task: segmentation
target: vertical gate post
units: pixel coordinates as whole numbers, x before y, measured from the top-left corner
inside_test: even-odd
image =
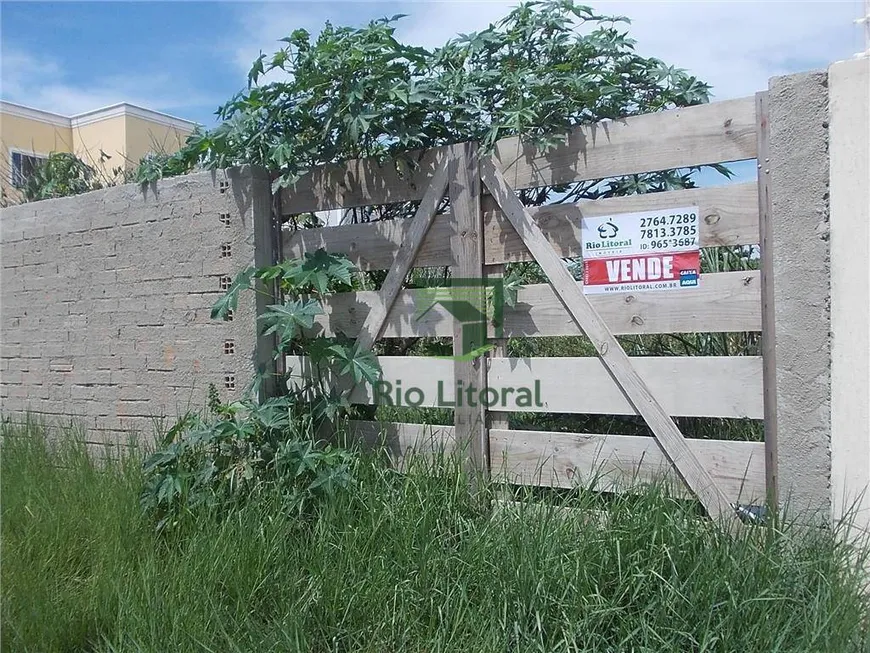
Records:
[[[449,166],[449,197],[456,230],[452,245],[454,256],[453,279],[460,280],[462,293],[473,306],[485,306],[485,282],[483,266],[483,222],[481,210],[481,184],[478,165],[478,151],[476,143],[469,142],[451,146]],[[463,331],[466,327],[458,319],[454,321],[453,352],[456,359],[454,363],[454,382],[457,392],[454,414],[456,447],[467,460],[469,474],[473,477],[477,474],[489,475],[489,451],[486,424],[486,407],[479,404],[480,391],[486,387],[486,359],[481,356],[468,361],[460,358],[470,350],[486,344],[486,322],[476,331],[483,334],[480,342],[471,342]],[[476,387],[476,392],[465,392]]]
[[[757,172],[758,182],[760,267],[761,297],[762,310],[761,315],[762,330],[761,347],[763,367],[764,432],[766,485],[768,506],[778,505],[776,390],[776,354],[774,299],[773,249],[771,217],[769,131],[769,106],[768,91],[756,93]]]
[[[776,416],[778,437],[776,468],[779,490],[779,503],[787,506],[789,514],[807,521],[826,520],[830,510],[830,447],[831,443],[830,384],[830,288],[828,126],[828,76],[824,71],[772,78],[769,85],[769,163],[762,162],[769,171],[770,220],[776,348]]]
[[[270,266],[282,261],[281,215],[280,210],[280,195],[272,196],[270,174],[264,169],[250,165],[250,198],[253,223],[254,245],[254,267]],[[283,369],[283,360],[274,356],[277,343],[277,334],[262,335],[259,317],[266,312],[268,306],[281,302],[280,288],[275,280],[269,281],[256,280],[256,320],[255,325],[257,337],[254,357],[255,371],[262,379],[259,394],[261,400],[275,396],[281,392],[279,385],[279,374]]]

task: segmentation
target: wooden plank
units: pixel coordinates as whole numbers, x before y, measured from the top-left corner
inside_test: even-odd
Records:
[[[489,383],[488,376],[492,358],[499,357],[506,357],[508,353],[508,339],[501,337],[493,337],[503,335],[503,314],[500,333],[492,333],[489,342],[493,349],[487,355],[490,360],[487,361],[487,383]],[[503,429],[509,428],[508,413],[486,410],[486,430],[487,446],[489,450],[489,431],[494,428]],[[489,284],[499,284],[503,283],[505,268],[504,264],[484,265],[484,274]],[[481,208],[484,214],[484,229],[486,229],[486,217],[488,213],[491,217],[499,210],[497,204],[490,194],[484,193],[481,198]],[[510,498],[510,494],[506,488],[496,490],[496,494],[505,500]],[[484,261],[488,253],[488,246],[484,236]],[[490,325],[491,329],[495,324],[493,320]],[[491,460],[489,471],[491,476]]]
[[[529,359],[513,358],[489,358],[486,385],[475,381],[472,401],[479,403],[480,388],[489,387],[497,398],[488,410],[495,412],[542,412],[580,414],[637,415],[637,411],[615,384],[602,361],[596,357],[542,357]],[[762,362],[760,357],[638,357],[628,359],[648,388],[669,414],[683,416],[762,419],[763,415],[762,386]],[[457,408],[457,386],[453,379],[453,361],[444,358],[380,356],[383,384],[376,389],[366,386],[355,387],[349,399],[352,403]],[[287,370],[300,380],[311,373],[306,360],[292,355],[286,359]],[[459,399],[467,408],[469,384],[463,380]],[[519,388],[528,388],[528,402],[523,402]],[[329,384],[342,387],[340,381],[328,379]]]
[[[701,214],[699,238],[702,247],[753,244],[758,243],[758,191],[754,181],[717,187],[680,190],[597,200],[583,200],[574,204],[559,204],[530,208],[529,212],[561,257],[580,256],[580,218],[686,206],[699,206]],[[284,250],[289,257],[301,257],[304,253],[323,248],[332,253],[345,254],[361,270],[388,269],[393,263],[396,252],[407,239],[411,224],[409,220],[390,220],[369,223],[284,232]],[[532,260],[527,249],[507,219],[494,206],[484,210],[484,264],[491,265],[507,262]],[[451,214],[438,215],[415,261],[417,267],[451,266],[455,262],[449,246],[455,234],[455,223]]]
[[[354,387],[348,398],[351,403],[371,405],[375,404],[455,408],[455,383],[453,377],[453,359],[443,357],[378,356],[382,382],[373,387],[366,384]],[[315,373],[307,357],[299,356],[286,356],[286,363],[290,384],[300,384]],[[352,383],[345,379],[335,379],[327,373],[325,381],[331,387],[351,390]],[[417,396],[423,397],[418,401]]]
[[[685,439],[669,415],[657,401],[606,324],[587,299],[558,256],[526,211],[499,170],[494,159],[487,158],[480,161],[481,178],[544,272],[567,309],[580,327],[590,339],[613,377],[635,409],[651,429],[666,456],[673,464],[680,476],[712,517],[721,517],[733,525],[738,518],[727,497],[688,446]]]
[[[633,482],[649,482],[663,478],[679,483],[678,478],[652,437],[567,433],[492,429],[490,433],[493,476],[512,483],[570,488],[594,483],[595,489],[606,491],[623,490]],[[688,446],[711,475],[731,502],[745,504],[761,503],[765,496],[764,448],[762,443],[697,439],[687,439]]]
[[[508,429],[510,425],[508,413],[494,410],[486,410],[487,446],[489,451],[490,438],[489,434],[492,429]],[[508,338],[498,338],[492,337],[489,342],[493,349],[487,354],[487,384],[490,384],[489,373],[494,358],[504,358],[508,356]],[[505,267],[503,264],[484,266],[484,273],[488,281],[498,283],[504,280]],[[497,204],[490,194],[484,194],[482,201],[483,210],[492,212],[498,210]],[[512,495],[508,488],[498,488],[495,493],[502,501],[511,499]],[[491,457],[489,463],[489,474],[492,475]],[[502,335],[503,333],[503,316],[502,318]],[[486,245],[483,253],[486,255]],[[498,335],[492,332],[492,336]]]
[[[350,435],[366,447],[382,449],[388,456],[392,464],[400,470],[406,469],[413,455],[428,458],[435,456],[449,455],[456,451],[454,432],[454,426],[436,426],[417,424],[352,420],[347,424]]]
[[[589,301],[615,335],[664,333],[760,331],[759,275],[757,271],[706,274],[701,275],[700,285],[692,290],[627,293],[588,296]],[[516,307],[505,309],[505,334],[510,337],[526,336],[579,335],[584,333],[566,310],[557,293],[547,284],[534,284],[519,290]]]
[[[508,343],[508,339],[491,337],[489,342],[494,347],[488,354],[489,361],[487,361],[487,383],[489,383],[489,370],[491,369],[492,359],[507,357],[508,353],[507,347]],[[487,411],[487,428],[508,428],[508,420],[507,415],[499,412]],[[504,271],[504,265],[492,265],[484,267],[484,274],[488,280],[494,282],[503,279]],[[485,195],[483,198],[482,203],[484,210],[491,209],[495,204],[491,196]],[[496,335],[492,332],[492,336]]]
[[[462,296],[474,306],[485,310],[486,303],[484,288],[481,195],[477,144],[465,143],[451,147],[449,194],[455,224],[455,233],[451,245],[456,261],[451,280],[471,286],[462,285]],[[457,405],[454,411],[454,433],[457,444],[465,453],[464,458],[471,479],[476,479],[479,474],[488,476],[488,440],[486,436],[486,408],[481,405]],[[486,368],[481,357],[465,361],[464,356],[486,344],[486,323],[481,325],[479,338],[474,336],[473,326],[453,320],[453,377],[457,385],[486,387]]]
[[[675,292],[645,292],[633,294],[591,295],[589,300],[615,335],[668,333],[761,331],[760,279],[757,271],[703,274],[699,287]],[[516,307],[504,307],[505,337],[579,335],[583,332],[566,311],[563,304],[549,284],[532,284],[519,290]],[[418,319],[414,317],[419,303],[420,291],[407,289],[400,292],[386,321],[381,337],[453,336],[453,317],[439,305]],[[316,318],[318,330],[327,336],[342,333],[351,338],[355,338],[369,311],[382,300],[373,290],[331,295],[323,302],[324,314]]]
[[[671,415],[762,419],[763,415],[761,372],[761,358],[748,357],[637,357],[628,359],[657,400]],[[518,404],[519,393],[508,394],[504,405],[495,406],[492,410],[542,412],[634,415],[638,413],[613,381],[604,363],[597,357],[541,357],[532,359],[492,358],[488,376],[489,386],[501,392],[508,387],[534,389],[540,397],[540,406],[524,407]]]
[[[370,349],[380,336],[387,316],[392,307],[404,281],[432,223],[439,204],[443,197],[448,181],[446,160],[440,164],[433,177],[431,183],[413,217],[407,239],[397,253],[393,264],[378,293],[379,300],[368,313],[357,337],[357,345],[362,349]]]
[[[419,151],[412,151],[385,161],[374,159],[361,159],[335,164],[320,166],[309,171],[291,187],[281,189],[282,208],[286,216],[314,211],[421,200],[438,167],[447,160],[448,147]]]
[[[600,479],[597,489],[604,491],[626,490],[632,482],[650,482],[661,478],[678,480],[667,461],[652,438],[635,436],[565,433],[494,429],[489,433],[494,476],[507,482],[569,488],[595,477]],[[765,496],[763,443],[693,439],[688,439],[689,444],[731,498],[744,504],[753,503]],[[450,455],[455,449],[454,427],[401,423],[361,421],[353,420],[348,425],[351,435],[369,447],[382,447],[397,468],[406,469],[411,458],[417,456],[430,459],[434,456]]]
[[[322,248],[334,254],[344,254],[360,269],[365,271],[387,269],[392,265],[396,252],[406,240],[411,226],[409,220],[399,219],[310,229],[301,229],[285,232],[285,250],[290,257],[300,257],[306,252],[312,252]],[[453,216],[448,213],[437,216],[415,262],[417,267],[436,267],[453,265],[454,261],[450,247],[455,231]]]
[[[530,143],[525,143],[519,138],[504,139],[496,144],[494,158],[508,185],[515,190],[699,165],[751,159],[756,158],[755,115],[753,98],[749,97],[642,115],[574,128],[563,145],[542,153]]]
[[[758,167],[757,200],[759,207],[759,236],[761,265],[760,280],[762,335],[761,342],[763,365],[764,427],[767,492],[768,505],[778,506],[777,448],[776,362],[775,355],[775,316],[773,300],[773,264],[771,206],[769,179],[769,134],[768,91],[756,93],[757,136],[758,142]]]
[[[496,157],[505,170],[506,178],[516,189],[625,175],[645,172],[756,158],[754,103],[752,97],[647,114],[576,127],[568,134],[564,145],[544,152],[513,137],[496,143]],[[438,162],[444,158],[446,147],[424,152],[412,152],[399,158],[399,162],[368,159],[318,167],[303,176],[293,187],[281,190],[282,206],[285,215],[330,209],[420,200]]]
[[[754,244],[758,241],[758,217],[757,190],[754,182],[717,187],[681,190],[580,202],[566,205],[551,205],[528,209],[536,223],[555,250],[563,257],[581,257],[580,231],[581,218],[661,209],[683,206],[698,206],[700,210],[699,221],[701,247]],[[485,216],[485,264],[534,260],[520,237],[500,211],[495,211]]]

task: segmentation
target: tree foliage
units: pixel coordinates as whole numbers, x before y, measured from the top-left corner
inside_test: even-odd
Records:
[[[290,383],[296,389],[290,393],[299,404],[310,403],[310,413],[315,419],[314,430],[321,425],[315,420],[332,419],[350,405],[347,399],[349,388],[338,390],[331,383],[342,378],[350,382],[350,386],[377,382],[381,370],[373,354],[345,338],[324,337],[315,327],[316,317],[323,313],[321,302],[332,293],[353,289],[358,271],[345,256],[328,253],[322,248],[296,259],[289,259],[274,265],[257,268],[249,267],[239,272],[224,295],[212,306],[211,319],[224,319],[237,308],[240,292],[255,289],[255,281],[278,282],[284,302],[269,306],[259,319],[261,333],[276,335],[275,358],[288,354],[303,354],[319,372],[313,375],[310,383]]]
[[[313,373],[306,379],[295,369],[279,380],[288,393],[260,402],[255,399],[263,371],[255,378],[249,398],[223,405],[211,385],[208,414],[187,414],[162,437],[159,449],[144,463],[145,485],[141,497],[142,506],[156,517],[159,530],[177,524],[185,513],[203,506],[231,506],[257,492],[277,492],[285,509],[299,512],[351,485],[353,456],[317,440],[323,425],[347,414],[351,407],[349,396],[354,387],[377,382],[381,370],[373,353],[344,338],[329,338],[315,331],[315,317],[322,313],[321,301],[333,292],[350,289],[358,271],[347,258],[320,249],[299,259],[290,259],[275,265],[242,270],[212,309],[212,319],[225,319],[230,311],[237,309],[240,292],[255,289],[256,280],[279,283],[284,295],[284,302],[270,306],[260,317],[260,332],[276,335],[275,359],[291,353],[308,357]]]
[[[247,86],[216,112],[222,122],[216,129],[195,133],[165,167],[167,175],[197,166],[215,168],[250,163],[280,172],[275,185],[288,186],[312,166],[360,157],[386,157],[410,150],[473,140],[488,148],[499,138],[518,135],[544,146],[553,145],[573,125],[707,102],[710,88],[692,76],[657,59],[638,55],[627,33],[628,18],[601,15],[570,0],[526,2],[483,31],[460,35],[434,51],[405,44],[396,39],[396,24],[402,15],[376,20],[361,28],[338,27],[328,23],[316,37],[299,28],[282,40],[283,46],[271,55],[261,54],[250,69]],[[600,189],[589,183],[571,190],[577,195],[654,190],[658,187],[683,187],[691,182],[685,173],[634,176]],[[543,204],[552,188],[524,195],[526,203]]]
[[[247,399],[229,404],[220,404],[215,388],[210,386],[209,411],[204,414],[187,413],[161,439],[158,450],[143,462],[144,485],[140,495],[140,505],[155,519],[157,531],[178,526],[187,515],[203,509],[231,510],[253,496],[267,494],[276,498],[284,512],[298,516],[312,509],[318,503],[351,486],[355,457],[349,452],[313,440],[291,397],[272,398],[262,403]]]
[[[72,153],[54,152],[36,166],[21,188],[23,200],[28,202],[63,197],[85,193],[102,187],[97,171]]]

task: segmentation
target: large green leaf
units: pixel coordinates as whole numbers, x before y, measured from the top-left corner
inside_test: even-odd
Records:
[[[231,283],[227,291],[213,306],[211,310],[211,319],[225,319],[228,315],[229,311],[237,309],[239,293],[243,290],[251,288],[252,280],[255,273],[255,269],[250,267],[238,273]]]
[[[521,275],[515,270],[511,270],[503,279],[503,299],[506,306],[515,307],[517,302],[518,291],[523,287]]]
[[[352,285],[352,275],[356,269],[350,261],[342,255],[331,254],[321,248],[313,252],[306,252],[303,258],[289,261],[284,264],[284,279],[298,291],[305,291],[310,289],[319,294],[323,295],[329,291],[331,284],[339,283],[348,286]]]
[[[270,305],[260,318],[264,327],[263,334],[267,335],[273,333],[277,334],[282,349],[304,331],[313,327],[315,316],[322,313],[319,303],[312,299],[289,299],[283,304]]]
[[[370,350],[362,349],[355,345],[338,343],[328,348],[334,354],[339,374],[348,375],[357,383],[367,382],[373,384],[380,378],[381,369],[376,357]]]

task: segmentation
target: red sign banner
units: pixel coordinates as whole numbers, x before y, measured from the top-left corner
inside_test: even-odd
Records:
[[[634,290],[646,290],[669,289],[690,286],[697,286],[700,272],[699,250],[693,251],[647,254],[608,258],[588,259],[584,261],[584,284],[587,288],[586,292],[622,292]]]

